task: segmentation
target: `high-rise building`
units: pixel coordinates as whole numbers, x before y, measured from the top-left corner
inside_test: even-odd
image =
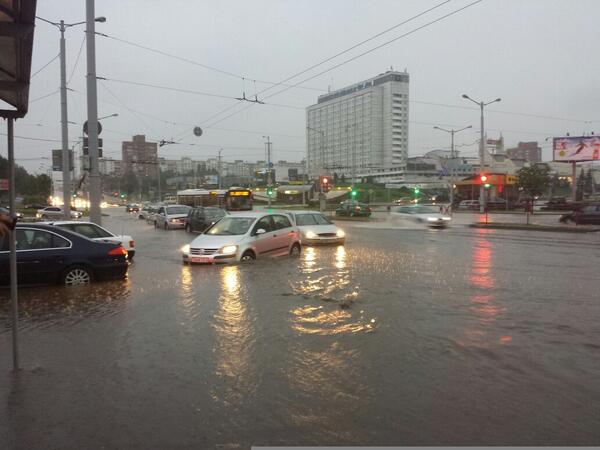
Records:
[[[388,169],[402,170],[406,168],[408,153],[409,79],[408,72],[389,71],[365,81],[319,96],[317,104],[307,107],[306,117],[307,155],[309,171],[312,175],[324,172],[343,174],[347,177]]]
[[[536,163],[541,162],[542,158],[542,150],[537,141],[533,142],[519,142],[517,146],[518,147],[506,149],[506,153],[509,159],[521,159],[529,162]]]
[[[147,142],[144,135],[134,135],[132,141],[122,141],[122,154],[123,168],[124,172],[132,171],[139,176],[156,176],[157,171],[156,166],[158,162],[157,155],[158,146],[156,142]]]

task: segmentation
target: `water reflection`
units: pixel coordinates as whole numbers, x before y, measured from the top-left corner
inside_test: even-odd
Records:
[[[214,399],[223,403],[228,406],[239,406],[247,395],[255,390],[256,380],[255,353],[255,328],[253,322],[250,318],[247,306],[247,295],[240,281],[240,268],[235,265],[223,267],[220,271],[221,283],[221,292],[217,311],[214,318],[215,344],[214,348],[216,368],[216,374],[222,381],[212,391]]]
[[[491,326],[506,309],[497,305],[494,293],[496,282],[492,260],[493,256],[493,249],[492,244],[483,234],[478,234],[473,247],[472,263],[469,276],[469,282],[474,291],[470,298],[470,325],[465,331],[465,344],[480,346],[487,346],[498,343],[505,344],[511,341],[510,336],[494,336],[490,335]]]
[[[307,248],[302,257],[301,269],[307,275],[293,285],[294,293],[310,303],[294,307],[291,311],[292,328],[296,331],[307,334],[331,335],[372,331],[375,324],[375,319],[367,319],[363,311],[356,311],[355,302],[359,299],[360,286],[351,284],[351,277],[348,265],[348,257],[346,248],[342,245],[336,247],[332,255],[332,248]],[[332,265],[330,261],[331,255],[334,260]]]
[[[24,329],[31,328],[43,328],[60,324],[75,323],[84,318],[96,318],[118,314],[128,306],[131,300],[131,282],[127,279],[117,281],[92,283],[87,285],[69,287],[59,286],[49,286],[19,289],[19,309],[20,327]],[[6,290],[6,301],[0,296],[0,324],[5,331],[10,330],[10,301]]]

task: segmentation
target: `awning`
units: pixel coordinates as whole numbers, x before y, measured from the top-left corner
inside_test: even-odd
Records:
[[[36,0],[0,0],[0,99],[15,108],[9,109],[0,104],[0,117],[22,118],[28,111],[29,85],[33,44],[35,14],[36,8]]]

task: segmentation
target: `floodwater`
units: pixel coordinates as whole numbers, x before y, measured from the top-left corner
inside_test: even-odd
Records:
[[[192,238],[183,231],[158,231],[120,210],[108,209],[105,227],[135,236],[138,249],[127,280],[72,288],[53,286],[21,289],[21,372],[11,373],[9,303],[6,289],[0,295],[0,449],[69,448],[247,448],[262,445],[600,445],[600,233],[568,234],[472,229],[459,226],[444,230],[342,222],[349,236],[345,246],[304,248],[300,258],[269,259],[237,266],[183,266],[177,250]]]

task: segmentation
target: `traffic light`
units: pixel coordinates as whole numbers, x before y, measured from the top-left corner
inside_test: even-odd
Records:
[[[484,186],[487,190],[488,189],[492,186],[488,183],[485,183]]]
[[[420,193],[420,189],[417,187],[416,186],[413,190],[414,194],[417,195]]]
[[[123,193],[121,193],[120,196],[120,198],[124,199],[125,198],[125,194]]]
[[[353,187],[350,194],[351,194],[352,199],[356,199],[357,195],[358,195],[358,191]]]
[[[484,183],[486,182],[488,178],[487,175],[483,175],[483,173],[480,177],[481,182]]]
[[[327,176],[320,176],[320,186],[322,191],[325,192],[329,192],[332,188],[332,181],[331,177]]]
[[[270,186],[268,186],[266,191],[267,195],[267,196],[271,197],[273,193],[273,188]]]
[[[77,198],[77,193],[73,193],[72,196],[73,198]]]

